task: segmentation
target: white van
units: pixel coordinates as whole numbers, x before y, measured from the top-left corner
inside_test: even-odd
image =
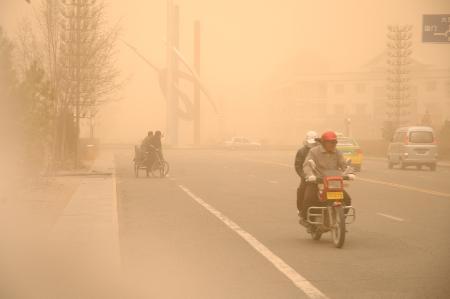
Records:
[[[431,127],[421,126],[414,126],[412,127],[405,127],[397,129],[389,145],[387,156],[389,168],[393,168],[394,165],[398,165],[403,169],[409,166],[415,166],[419,169],[424,165],[428,166],[433,172],[436,168],[438,154],[435,135]]]

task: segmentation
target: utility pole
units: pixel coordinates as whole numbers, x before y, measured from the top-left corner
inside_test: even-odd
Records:
[[[175,91],[174,91],[176,59],[173,52],[173,47],[178,44],[178,41],[175,41],[176,37],[175,34],[177,30],[175,28],[178,22],[175,19],[176,15],[174,7],[173,0],[168,0],[167,3],[167,78],[166,82],[167,86],[167,104],[166,115],[168,140],[170,145],[178,145],[178,121],[177,108],[175,96]]]
[[[60,11],[62,15],[61,24],[63,31],[62,36],[61,53],[64,57],[61,59],[62,65],[65,69],[61,74],[65,82],[65,86],[61,92],[65,94],[68,102],[64,104],[63,110],[64,116],[70,110],[75,125],[73,145],[74,163],[75,168],[79,168],[81,159],[80,150],[80,121],[83,115],[90,106],[88,100],[92,95],[88,95],[88,74],[87,70],[93,66],[88,64],[88,57],[91,57],[92,44],[94,37],[95,26],[94,25],[97,14],[97,8],[95,7],[97,0],[74,0],[72,1],[62,1]],[[64,150],[64,139],[63,141],[63,152]],[[67,133],[63,131],[63,136]]]
[[[346,117],[345,120],[345,128],[346,136],[349,137],[351,136],[351,119],[350,117]]]
[[[75,111],[76,125],[76,134],[75,157],[75,168],[77,169],[79,166],[80,154],[79,156],[80,138],[80,95],[81,95],[80,91],[81,79],[80,74],[81,74],[80,70],[81,66],[81,42],[80,38],[81,34],[80,33],[81,27],[80,4],[81,6],[80,0],[76,0],[76,85],[77,83],[76,92],[76,107]]]
[[[198,146],[201,141],[201,111],[200,100],[201,94],[200,83],[194,79],[194,144]],[[194,68],[198,76],[200,76],[200,68],[201,46],[201,26],[198,20],[194,24]]]

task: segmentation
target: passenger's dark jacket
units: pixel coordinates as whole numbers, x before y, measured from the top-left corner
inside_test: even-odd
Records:
[[[303,165],[306,158],[310,150],[310,148],[306,146],[305,146],[300,149],[297,152],[295,159],[295,169],[300,178],[305,179],[305,174],[303,170]]]

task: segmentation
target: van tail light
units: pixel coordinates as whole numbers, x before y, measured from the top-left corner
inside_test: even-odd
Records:
[[[433,138],[433,144],[437,145],[435,144],[437,144],[437,139],[434,135]]]
[[[407,145],[409,144],[409,136],[410,135],[406,134],[404,140],[404,144]]]

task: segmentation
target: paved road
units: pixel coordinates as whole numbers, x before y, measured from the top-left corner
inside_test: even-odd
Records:
[[[313,241],[297,223],[295,207],[295,194],[298,181],[291,166],[294,154],[286,151],[260,152],[233,152],[209,150],[172,150],[165,154],[172,167],[171,174],[168,179],[135,178],[131,166],[132,150],[118,150],[115,155],[116,164],[121,257],[123,270],[129,275],[135,297],[150,298],[346,298],[450,298],[450,168],[442,168],[435,172],[424,170],[388,170],[384,162],[375,160],[366,161],[363,171],[349,189],[357,214],[357,222],[351,225],[344,249],[334,249],[328,234],[319,242]]]

